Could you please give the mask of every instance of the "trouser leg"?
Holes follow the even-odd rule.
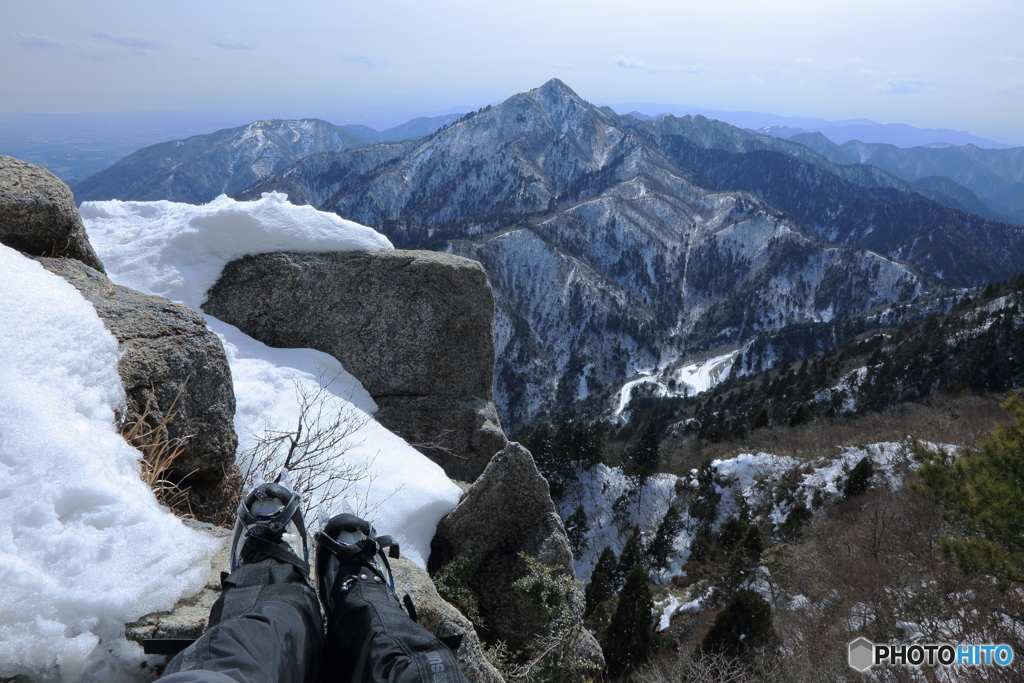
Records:
[[[329,622],[326,649],[322,667],[323,683],[467,683],[448,647],[433,635],[411,620],[388,587],[371,579],[355,580],[345,593]]]
[[[315,680],[323,646],[323,629],[318,600],[313,590],[294,567],[269,559],[240,567],[222,582],[223,591],[211,611],[209,627],[202,637],[171,660],[160,683],[310,683]]]

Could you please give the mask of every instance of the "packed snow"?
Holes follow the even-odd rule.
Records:
[[[131,681],[146,677],[140,647],[123,640],[123,624],[170,606],[205,585],[214,544],[207,535],[189,529],[159,505],[139,476],[138,453],[124,442],[115,426],[115,413],[123,409],[124,395],[117,372],[118,346],[87,301],[69,284],[13,250],[0,246],[0,358],[0,539],[0,678],[23,675],[41,681]],[[307,500],[307,519],[315,527],[317,515],[349,510],[368,516],[380,532],[396,536],[406,556],[423,567],[437,522],[455,506],[462,491],[437,466],[371,418],[377,407],[363,388],[333,357],[310,349],[273,349],[255,341],[229,325],[207,316],[208,325],[222,339],[234,379],[237,408],[235,423],[242,454],[266,430],[292,430],[298,418],[300,393],[321,397],[327,422],[339,415],[353,427],[339,468],[359,475],[342,500]],[[175,301],[197,310],[226,263],[246,254],[276,251],[342,251],[391,249],[388,239],[368,228],[304,206],[292,206],[284,195],[272,194],[246,204],[222,197],[202,206],[160,202],[90,202],[80,208],[90,237],[113,282]]]
[[[140,480],[139,453],[122,439],[115,427],[115,412],[123,408],[124,394],[117,371],[118,347],[92,307],[70,284],[10,248],[0,244],[0,359],[0,563],[0,679],[29,674],[37,680],[75,681],[104,664],[101,640],[112,648],[125,623],[155,611],[169,609],[180,596],[193,593],[204,585],[214,544],[207,535],[189,529],[157,503],[150,489]]]
[[[373,251],[393,248],[387,238],[370,228],[306,206],[292,205],[282,193],[265,193],[261,199],[253,202],[238,202],[223,195],[205,205],[197,206],[166,201],[140,202],[105,201],[82,203],[80,210],[90,239],[112,280],[116,283],[178,302],[198,311],[226,263],[245,255],[285,251],[311,252],[326,251]]]

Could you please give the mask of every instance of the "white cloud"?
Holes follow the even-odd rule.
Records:
[[[627,69],[635,69],[654,74],[672,74],[683,73],[698,74],[708,71],[708,67],[702,64],[697,63],[684,65],[654,65],[646,63],[633,57],[628,57],[620,55],[615,60],[616,65],[620,68]]]
[[[816,64],[815,60],[808,58],[799,58],[794,60],[794,64],[804,65],[811,66]]]
[[[1024,81],[1018,80],[1014,81],[1010,81],[999,84],[994,89],[994,93],[1001,95],[1024,95]]]
[[[550,67],[554,69],[564,70],[571,69],[572,65],[568,63],[550,63]]]
[[[51,49],[67,47],[67,43],[45,36],[40,36],[32,34],[26,34],[18,33],[19,42],[22,46],[34,49]]]
[[[366,55],[355,54],[351,54],[344,57],[343,60],[354,63],[362,64],[370,68],[377,68],[383,66],[387,66],[387,64],[378,63]]]
[[[231,50],[247,50],[254,49],[254,46],[243,41],[230,37],[226,37],[215,41],[212,43],[219,48]]]
[[[170,44],[140,35],[134,34],[119,34],[107,31],[95,31],[90,34],[96,39],[117,45],[139,49],[148,50],[163,49],[171,46]]]
[[[935,88],[931,83],[922,79],[894,78],[890,78],[875,85],[873,89],[883,92],[894,94],[911,94],[925,92],[934,92]]]

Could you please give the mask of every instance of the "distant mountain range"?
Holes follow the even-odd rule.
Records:
[[[451,121],[409,122],[407,133],[444,125],[426,137],[376,142],[358,136],[359,127],[340,128],[321,121],[268,121],[144,149],[81,184],[79,200],[102,179],[108,197],[202,202],[222,191],[244,200],[271,191],[377,228],[400,247],[448,250],[483,262],[495,292],[497,340],[496,399],[506,427],[513,433],[538,419],[605,415],[619,386],[637,373],[665,369],[690,355],[724,347],[738,348],[798,324],[831,321],[945,289],[1004,279],[1023,269],[1024,230],[999,221],[973,191],[945,177],[906,178],[860,160],[821,136],[801,142],[763,135],[701,116],[639,118],[587,103],[558,79],[543,86]],[[1016,169],[1017,159],[999,150],[982,150]],[[109,194],[122,183],[121,196]]]
[[[278,119],[258,121],[248,125],[149,146],[135,152],[102,171],[87,178],[73,188],[77,202],[108,199],[139,200],[164,199],[188,203],[206,203],[221,194],[233,194],[307,156],[318,153],[371,145],[384,140],[400,140],[427,135],[456,119],[459,115],[418,118],[382,132],[360,125],[337,126],[318,119],[282,120]]]
[[[512,430],[543,413],[568,407],[602,413],[614,388],[637,371],[665,367],[688,353],[747,342],[757,336],[798,322],[831,319],[918,296],[927,290],[1007,278],[1024,264],[1024,231],[933,202],[927,194],[953,199],[868,165],[838,165],[804,145],[747,131],[702,117],[662,117],[644,121],[589,104],[555,79],[539,88],[470,114],[426,138],[312,156],[236,195],[242,200],[270,190],[378,228],[398,246],[444,249],[480,260],[488,271],[498,305],[498,361],[496,391],[506,425]]]
[[[938,144],[958,146],[970,144],[989,149],[1006,149],[1014,146],[973,135],[965,131],[946,129],[918,128],[905,124],[883,124],[867,119],[857,119],[834,121],[814,117],[790,116],[744,111],[725,111],[666,104],[629,102],[611,106],[616,112],[629,112],[643,121],[667,115],[686,116],[701,116],[726,122],[738,127],[785,138],[804,132],[823,132],[827,138],[838,144],[853,140],[890,144],[900,147],[911,147]]]
[[[816,151],[835,163],[842,164],[869,164],[883,169],[921,188],[941,192],[958,200],[968,210],[983,216],[987,210],[996,220],[1007,220],[1019,225],[1024,225],[1024,147],[1001,150],[982,149],[972,144],[957,147],[946,145],[934,145],[904,149],[888,144],[862,142],[853,140],[837,145],[821,133],[802,133],[788,138]],[[961,186],[955,188],[949,181]]]

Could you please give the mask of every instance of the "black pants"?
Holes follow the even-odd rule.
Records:
[[[326,639],[316,594],[295,567],[270,559],[240,567],[223,581],[223,592],[211,610],[209,627],[202,637],[170,661],[160,683],[313,683],[322,679],[323,683],[467,683],[449,648],[411,619],[386,585],[371,580],[354,582],[329,620]]]

